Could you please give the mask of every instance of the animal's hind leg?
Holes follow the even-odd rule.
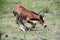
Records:
[[[20,24],[20,28],[24,31],[28,30],[28,28],[24,25],[22,17],[21,16],[19,20]]]

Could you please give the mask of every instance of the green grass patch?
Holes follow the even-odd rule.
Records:
[[[59,39],[60,35],[59,36],[60,30],[59,32],[60,28],[60,22],[59,24],[60,20],[60,4],[59,0],[0,0],[0,33],[4,35],[2,35],[2,40],[26,40],[24,39],[29,40],[35,40],[36,39],[37,40],[38,37],[38,40],[41,36],[43,39],[50,40],[59,40],[60,38]],[[47,27],[48,28],[42,28],[42,24],[41,26],[39,22],[37,22],[36,28],[32,30],[35,30],[33,31],[29,31],[25,32],[21,31],[20,27],[16,24],[15,19],[15,17],[12,12],[13,12],[13,8],[18,5],[22,5],[26,8],[39,14],[40,14],[44,15],[45,21],[46,19]],[[8,37],[5,36],[8,35]]]

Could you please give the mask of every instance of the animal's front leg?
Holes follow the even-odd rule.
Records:
[[[35,28],[36,22],[37,21],[31,21],[33,22],[32,27],[33,28]]]
[[[28,20],[27,22],[31,24],[33,29],[34,27],[35,29],[36,21]]]
[[[19,24],[19,16],[16,16],[16,23]]]
[[[20,24],[21,25],[19,25],[21,29],[21,30],[25,31],[29,29],[24,25],[23,20],[23,18],[21,16],[19,20]]]

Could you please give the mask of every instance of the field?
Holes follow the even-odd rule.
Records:
[[[60,1],[58,0],[0,0],[0,40],[60,40]],[[34,30],[35,31],[29,31],[25,32],[21,31],[19,26],[16,24],[15,19],[16,19],[14,15],[13,16],[13,12],[12,12],[14,7],[18,5],[21,5],[28,9],[33,11],[39,14],[44,15],[44,16],[47,26],[46,28],[42,28],[42,27],[39,23],[38,21],[36,27]]]

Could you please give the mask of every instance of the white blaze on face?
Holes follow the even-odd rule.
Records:
[[[44,28],[46,25],[45,21],[43,24]]]
[[[43,20],[45,20],[44,17]]]
[[[44,21],[43,25],[45,28],[46,24],[44,18],[43,19]]]

